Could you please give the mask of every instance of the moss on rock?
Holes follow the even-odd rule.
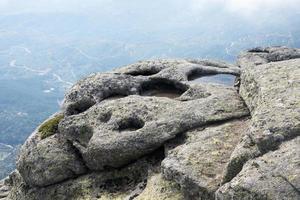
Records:
[[[61,120],[63,119],[64,115],[60,114],[57,115],[49,120],[45,122],[40,126],[39,131],[38,129],[41,139],[44,139],[50,136],[55,134],[56,133],[58,129],[58,125]]]
[[[148,179],[146,188],[143,191],[139,196],[134,199],[139,200],[151,200],[155,199],[164,200],[180,200],[184,199],[184,196],[182,191],[181,190],[179,185],[175,182],[164,179],[160,173],[156,173],[149,176]]]

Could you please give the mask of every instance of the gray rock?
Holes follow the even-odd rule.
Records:
[[[239,57],[238,61],[238,65],[243,67],[243,68],[247,66],[249,67],[264,64],[266,64],[270,62],[275,62],[293,59],[300,58],[300,49],[284,47],[268,47],[262,48],[264,47],[260,47],[252,49],[251,49],[246,52],[243,52]]]
[[[0,180],[0,198],[1,200],[5,200],[9,194],[10,189],[12,189],[7,185],[5,183],[3,179],[1,182]]]
[[[222,186],[216,193],[217,199],[224,200],[238,200],[242,199],[249,200],[296,200],[300,199],[300,153],[299,149],[300,145],[300,136],[290,141],[283,143],[278,150],[270,152],[260,157],[247,162],[240,173],[230,182]]]
[[[78,114],[86,110],[96,103],[98,103],[105,99],[122,97],[130,95],[136,95],[141,94],[150,87],[155,87],[159,85],[162,87],[172,87],[180,91],[183,91],[188,87],[178,82],[180,81],[188,81],[191,76],[196,77],[212,74],[221,74],[219,73],[228,74],[239,75],[240,71],[238,67],[226,63],[204,60],[181,60],[166,60],[144,61],[117,69],[112,73],[97,73],[81,80],[71,88],[69,92],[66,94],[63,107],[66,115]]]
[[[36,200],[51,200],[55,199],[64,200],[94,200],[98,199],[105,200],[120,199],[125,199],[129,196],[146,181],[148,175],[148,171],[156,166],[160,159],[156,152],[153,155],[141,158],[137,161],[126,166],[121,169],[114,169],[101,172],[89,172],[76,178],[71,179],[55,184],[43,187],[36,187],[28,186],[20,174],[16,171],[10,175],[10,181],[13,186],[9,194],[8,199]],[[142,191],[145,186],[142,186]]]
[[[195,59],[166,59],[164,60],[157,60],[143,61],[127,66],[117,69],[113,72],[128,74],[135,76],[150,76],[158,78],[165,78],[180,81],[188,81],[192,76],[201,76],[215,74],[229,74],[238,75],[240,74],[240,70],[237,66],[223,62]]]
[[[241,170],[243,166],[247,161],[255,158],[261,155],[262,155],[257,146],[249,135],[249,129],[252,127],[248,127],[247,126],[248,130],[245,130],[244,136],[242,137],[241,141],[237,144],[230,157],[230,160],[224,172],[225,174],[226,179],[224,179],[225,183],[229,181],[237,175]]]
[[[85,173],[87,169],[82,161],[82,160],[76,149],[66,140],[62,138],[57,135],[54,135],[42,140],[40,138],[38,128],[26,142],[23,146],[21,150],[19,158],[17,164],[17,168],[27,184],[31,186],[45,186],[60,182],[66,179],[72,178],[80,174]]]
[[[122,68],[113,73],[100,73],[91,75],[75,84],[66,96],[64,103],[64,119],[60,122],[58,130],[54,129],[58,133],[45,133],[45,136],[41,137],[38,128],[23,146],[16,166],[25,183],[31,187],[36,186],[43,187],[64,181],[78,176],[87,172],[86,165],[92,170],[103,170],[109,167],[121,167],[161,147],[166,141],[191,128],[206,125],[204,124],[233,118],[237,118],[248,115],[248,111],[234,89],[219,85],[201,85],[188,82],[190,74],[195,73],[199,75],[222,73],[238,74],[239,70],[237,67],[218,62],[198,60],[164,60],[155,62],[143,62]],[[147,69],[160,71],[152,76],[146,73]]]
[[[197,129],[186,133],[186,139],[183,144],[169,151],[167,156],[162,163],[162,170],[165,177],[170,180],[174,180],[181,185],[189,199],[214,199],[214,193],[224,181],[228,177],[225,177],[224,171],[228,162],[229,162],[230,156],[236,145],[247,128],[248,120],[235,120],[237,121],[227,122],[221,125],[210,126],[204,129]]]
[[[162,97],[143,97],[134,95],[119,99],[99,103],[94,106],[82,114],[70,116],[66,117],[60,124],[59,131],[62,135],[73,143],[80,151],[88,167],[93,170],[102,170],[106,167],[120,167],[146,154],[150,153],[154,150],[163,145],[166,141],[187,130],[210,123],[235,118],[239,118],[243,116],[248,115],[248,111],[234,89],[222,86],[205,85],[196,87],[190,86],[195,90],[199,89],[205,93],[210,93],[209,97],[187,101],[183,101]],[[186,95],[184,99],[188,98],[193,99],[193,96]]]
[[[129,75],[118,74],[106,73],[96,73],[98,74],[93,74],[84,79],[81,80],[71,88],[65,97],[64,105],[63,106],[65,110],[65,114],[69,115],[78,114],[86,110],[92,106],[96,103],[101,101],[105,99],[117,96],[125,96],[133,94],[138,94],[140,84],[143,78],[137,77],[133,77]]]
[[[184,199],[184,195],[180,187],[176,182],[164,179],[164,178],[161,173],[150,173],[148,176],[147,182],[146,186],[142,192],[136,196],[135,200],[151,200],[155,199],[160,200],[180,200]]]
[[[242,69],[240,93],[251,113],[252,118],[250,127],[245,136],[232,155],[230,165],[237,173],[241,170],[244,163],[248,160],[263,154],[271,150],[275,150],[281,142],[300,135],[300,106],[299,102],[300,96],[300,59],[294,59],[253,66],[251,54],[255,58],[257,53],[249,52],[245,59],[242,55],[240,59]],[[270,53],[262,53],[271,55],[265,57],[275,57],[279,60],[292,58],[298,55],[297,53],[291,53],[290,57],[288,56],[290,52],[298,52],[300,50],[281,48],[276,49]],[[283,52],[283,56],[274,56],[279,52]]]

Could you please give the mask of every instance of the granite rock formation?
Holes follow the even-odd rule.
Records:
[[[300,139],[300,50],[283,47],[254,48],[241,54],[236,65],[206,60],[165,60],[143,61],[105,73],[95,73],[79,81],[66,94],[62,110],[49,118],[30,136],[21,149],[16,170],[7,178],[0,183],[0,199],[11,200],[41,200],[60,199],[64,200],[97,199],[154,200],[209,199],[241,199],[272,200],[287,199],[296,200],[300,198]],[[215,75],[236,78],[236,84],[218,84],[211,82],[202,83],[201,78]]]

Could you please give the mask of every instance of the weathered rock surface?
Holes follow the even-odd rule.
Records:
[[[1,180],[3,181],[0,181],[0,199],[4,199],[5,198],[9,195],[10,188],[6,183],[5,185],[5,180]]]
[[[188,194],[189,199],[214,199],[214,193],[226,178],[224,171],[236,144],[244,133],[247,127],[248,120],[235,120],[237,121],[228,122],[221,125],[217,125],[210,127],[197,129],[186,133],[186,139],[184,143],[169,151],[167,156],[162,163],[162,169],[164,176],[171,180],[176,180]]]
[[[234,118],[239,118],[248,114],[248,111],[234,89],[217,86],[216,87],[210,86],[208,92],[210,92],[210,96],[189,101],[177,101],[172,99],[166,98],[131,96],[124,98],[101,103],[81,114],[73,116],[67,117],[60,123],[60,134],[72,141],[76,147],[80,150],[83,158],[90,169],[95,170],[102,170],[106,167],[120,167],[154,150],[163,145],[166,141],[187,130],[195,127],[202,126],[208,123]],[[200,91],[207,90],[204,86]]]
[[[109,73],[96,73],[76,83],[66,95],[61,113],[52,117],[42,125],[44,129],[38,128],[22,147],[15,172],[10,177],[0,184],[0,197],[7,200],[98,199],[150,200],[155,199],[201,199],[205,200],[216,199],[300,199],[299,190],[300,158],[299,154],[300,90],[300,50],[282,47],[254,48],[241,55],[238,62],[241,68],[226,63],[204,60],[168,60],[144,61],[117,69]],[[204,76],[222,74],[238,75],[242,73],[236,87],[194,81]]]
[[[252,118],[249,129],[241,141],[237,146],[232,154],[228,167],[229,171],[236,172],[227,176],[233,178],[242,170],[244,163],[268,152],[278,149],[280,144],[284,142],[300,136],[300,106],[299,102],[300,86],[300,66],[299,49],[289,49],[281,48],[269,48],[264,52],[257,53],[257,49],[244,54],[240,57],[239,62],[242,68],[240,93],[250,110]],[[254,197],[258,199],[273,199],[265,195],[267,192],[258,192],[258,196],[250,192],[244,191],[241,198],[248,199],[253,199]],[[291,199],[296,198],[292,195],[286,194],[285,199]],[[265,59],[262,63],[254,61],[259,58]],[[243,188],[243,185],[235,182],[236,188],[240,187]],[[292,152],[297,145],[289,147]],[[230,192],[227,189],[226,197],[227,199]],[[267,190],[269,187],[262,187],[262,190]],[[274,198],[281,199],[275,195]],[[275,165],[280,165],[280,162]],[[299,193],[296,197],[299,198]]]
[[[141,193],[134,199],[137,200],[151,200],[155,199],[162,200],[180,200],[184,199],[184,197],[183,193],[180,188],[180,186],[173,181],[167,180],[164,179],[160,173],[153,173],[148,177],[147,184],[145,188],[142,193]]]
[[[285,47],[258,47],[242,53],[239,57],[237,63],[244,68],[246,67],[250,67],[258,65],[266,64],[271,62],[275,62],[300,58],[300,49],[291,48]]]
[[[190,59],[174,60],[170,59],[168,60],[146,61],[142,61],[134,64],[117,69],[113,72],[127,74],[135,76],[150,76],[158,78],[163,78],[175,80],[180,81],[187,81],[200,76],[216,74],[227,74],[240,75],[240,69],[233,65],[224,62],[220,62],[207,60],[194,59],[194,60]]]
[[[232,155],[230,166],[237,172],[241,169],[244,163],[248,160],[256,157],[276,148],[284,141],[296,137],[300,135],[300,63],[300,59],[295,59],[270,63],[261,65],[253,64],[253,59],[257,57],[256,53],[250,52],[241,56],[240,61],[242,69],[240,93],[250,110],[252,118],[250,127],[243,139],[238,145]],[[299,49],[272,48],[271,53],[262,53],[266,57],[275,57],[279,60],[290,58],[286,52],[293,52],[290,57],[298,57]],[[272,61],[277,59],[269,59]],[[233,178],[236,173],[231,176]],[[280,52],[284,53],[281,56]]]
[[[103,172],[90,172],[85,175],[56,184],[45,187],[28,187],[24,182],[23,178],[18,172],[14,172],[11,178],[14,185],[8,197],[10,199],[39,200],[51,200],[55,199],[64,200],[68,200],[72,199],[77,200],[82,200],[99,199],[103,200],[118,199],[125,199],[126,197],[131,195],[132,190],[134,190],[138,183],[143,182],[145,177],[147,177],[148,168],[150,164],[144,159],[139,161],[120,170],[111,170]]]
[[[243,69],[240,93],[251,111],[252,117],[252,124],[253,130],[251,130],[253,136],[254,142],[258,144],[261,151],[267,151],[275,147],[280,141],[300,135],[300,79],[299,81],[300,73],[300,59],[294,59],[292,60],[284,61],[273,63],[271,63],[249,68],[247,67]]]
[[[238,67],[226,63],[203,60],[158,60],[156,61],[144,61],[115,70],[113,73],[96,73],[80,81],[72,87],[66,95],[64,103],[64,110],[67,115],[77,114],[86,110],[96,103],[103,101],[104,99],[124,97],[123,96],[144,94],[154,89],[161,88],[168,91],[169,90],[182,94],[188,87],[179,81],[188,81],[190,76],[197,77],[204,76],[210,74],[228,74],[239,75],[240,71]]]
[[[62,181],[66,179],[75,177],[88,171],[79,154],[77,154],[77,150],[65,139],[58,136],[59,135],[54,135],[45,139],[41,140],[38,129],[37,129],[26,142],[23,146],[21,150],[19,158],[17,164],[17,168],[27,184],[31,186],[45,186],[53,184]]]
[[[254,159],[246,163],[242,170],[231,182],[224,185],[218,190],[217,195],[218,199],[230,200],[234,199],[239,200],[239,199],[266,200],[296,200],[300,198],[300,153],[299,149],[300,145],[300,136],[290,141],[283,143],[279,148],[279,150],[273,151],[266,154],[261,157]]]

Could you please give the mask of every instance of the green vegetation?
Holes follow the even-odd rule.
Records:
[[[63,119],[64,115],[60,114],[42,124],[39,129],[39,131],[38,129],[41,139],[44,139],[50,136],[55,134],[56,133],[58,129],[58,125],[61,120]]]

